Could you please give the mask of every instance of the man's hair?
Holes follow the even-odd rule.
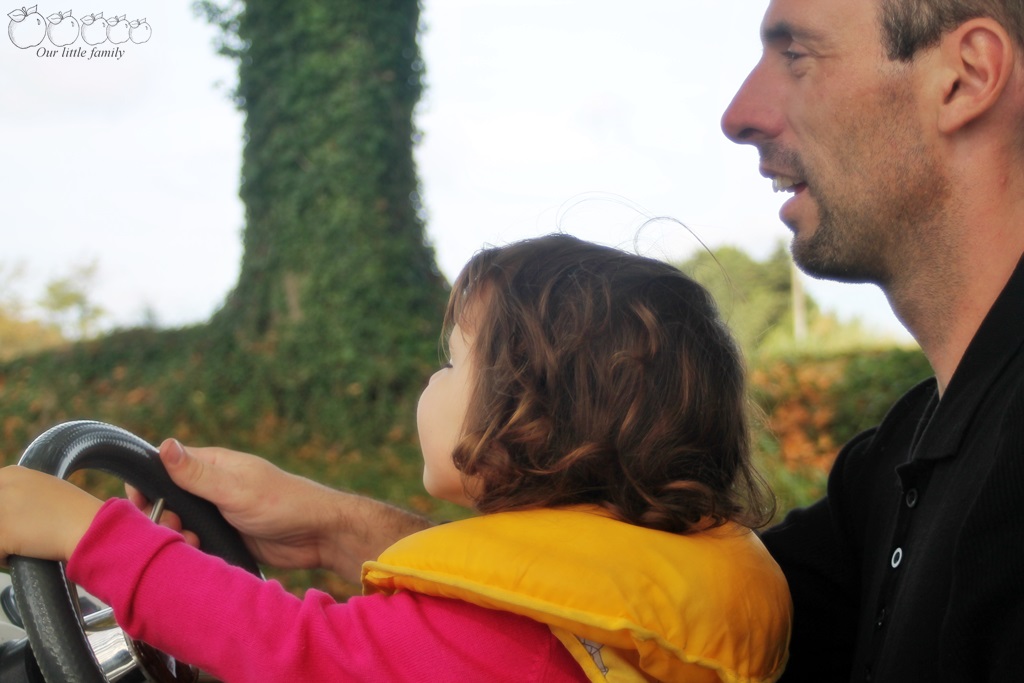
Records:
[[[456,279],[446,312],[445,330],[458,324],[475,336],[471,352],[479,370],[461,440],[452,455],[457,468],[483,483],[473,501],[481,512],[596,503],[626,522],[683,534],[733,520],[755,528],[766,524],[774,511],[774,500],[751,463],[743,366],[738,350],[707,291],[671,265],[559,234],[478,252]]]
[[[1000,23],[1020,46],[1024,48],[1024,3],[1019,0],[880,0],[880,19],[883,43],[889,59],[909,62],[922,50],[936,45],[942,36],[964,22],[977,17],[989,17]]]

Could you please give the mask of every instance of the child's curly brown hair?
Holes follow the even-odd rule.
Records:
[[[473,504],[481,512],[590,503],[600,505],[625,522],[683,534],[734,521],[755,528],[766,525],[775,509],[773,497],[751,463],[742,358],[710,295],[702,286],[666,263],[557,234],[478,252],[462,271],[453,286],[444,321],[448,334],[456,323],[476,335],[472,351],[479,370],[461,438],[452,456],[459,471],[479,479]]]

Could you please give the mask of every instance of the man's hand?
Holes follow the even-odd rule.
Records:
[[[361,563],[376,557],[386,547],[400,538],[429,526],[427,520],[379,501],[334,489],[286,472],[257,456],[221,448],[186,448],[173,439],[161,443],[160,457],[172,479],[184,489],[214,503],[228,521],[238,530],[258,562],[285,569],[323,567],[334,571],[349,581],[358,582]],[[128,488],[129,497],[139,508],[148,509],[148,503],[135,489]],[[165,523],[180,527],[179,522],[173,516],[164,518]],[[186,532],[186,538],[195,545],[195,536]]]

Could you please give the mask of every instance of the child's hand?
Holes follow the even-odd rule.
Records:
[[[50,560],[67,561],[71,555],[102,505],[101,501],[70,483],[53,476],[18,466],[11,466],[0,469],[0,563],[6,565],[10,554]]]

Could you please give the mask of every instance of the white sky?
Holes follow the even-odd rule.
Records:
[[[756,150],[728,143],[718,127],[721,113],[760,53],[757,29],[767,0],[638,0],[628,6],[609,0],[424,0],[422,48],[427,68],[427,90],[416,121],[425,136],[416,153],[433,242],[441,269],[451,278],[477,248],[561,229],[602,243],[631,247],[645,213],[675,217],[710,247],[733,244],[762,259],[790,235],[776,217],[781,201],[757,172]],[[220,305],[239,273],[243,208],[237,196],[243,121],[226,94],[234,82],[234,63],[213,54],[213,29],[191,14],[191,0],[101,0],[88,7],[72,7],[75,18],[95,12],[149,21],[153,37],[145,44],[123,43],[121,58],[42,56],[0,37],[0,264],[25,264],[24,296],[36,296],[46,280],[69,273],[73,265],[97,261],[99,270],[92,297],[110,313],[108,324],[133,325],[151,311],[161,325],[203,321]],[[811,281],[807,289],[819,303],[846,318],[857,316],[879,331],[903,333],[877,288]],[[675,223],[645,228],[638,240],[643,253],[683,258],[699,247],[696,239]],[[38,11],[45,17],[68,6],[41,4]],[[67,49],[91,48],[80,39]]]

